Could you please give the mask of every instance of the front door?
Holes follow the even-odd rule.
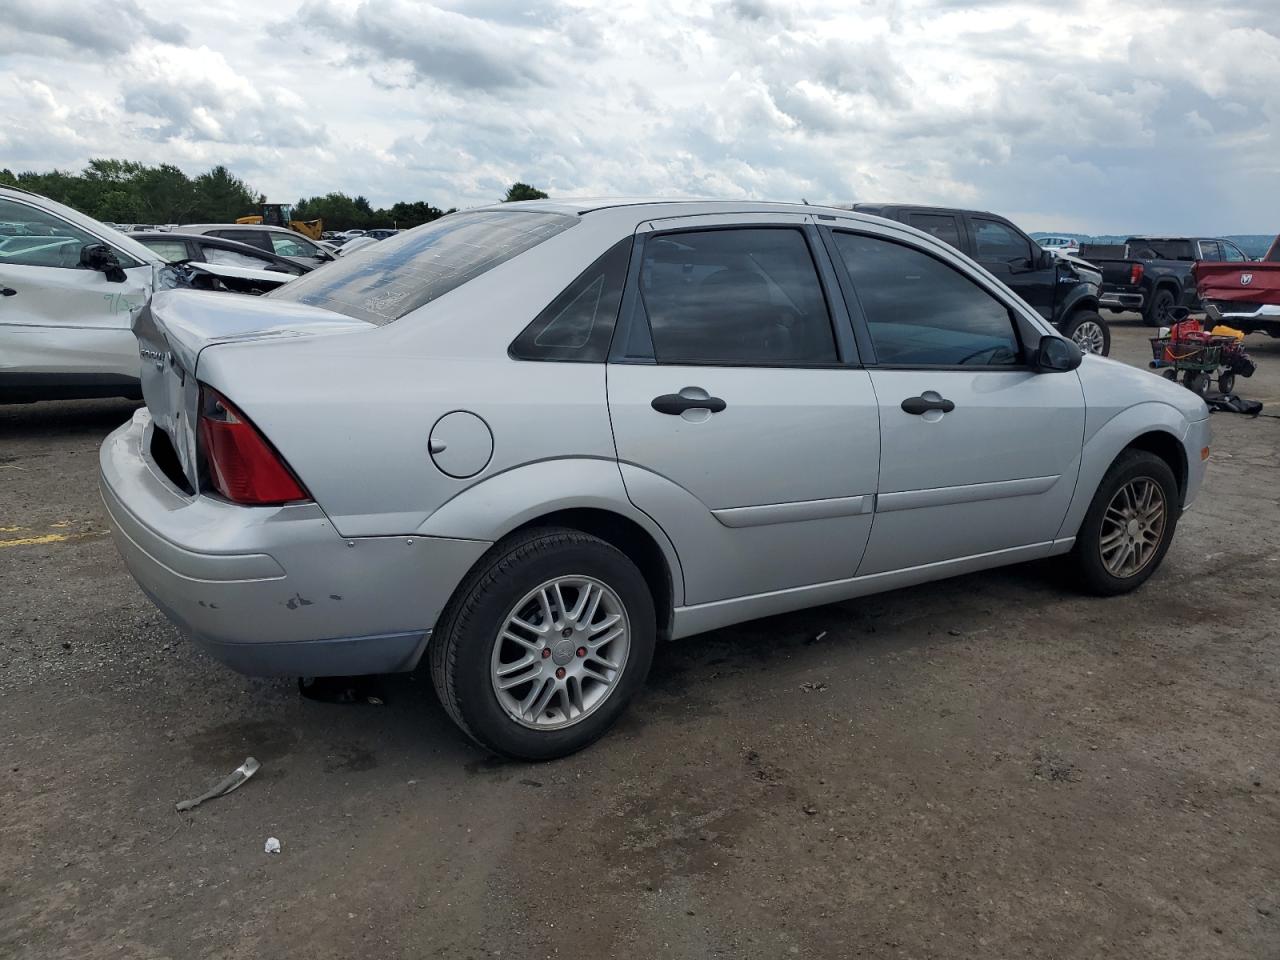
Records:
[[[33,205],[0,197],[0,389],[115,383],[138,376],[140,363],[131,327],[131,314],[147,300],[152,284],[153,268],[117,251],[127,277],[123,283],[109,282],[103,273],[80,266],[80,252],[85,245],[103,243],[100,239]]]
[[[1009,305],[940,251],[936,255],[882,234],[835,231],[832,240],[877,355],[870,374],[881,411],[881,466],[874,524],[859,575],[875,574],[1020,548],[1047,551],[1060,526],[1074,492],[1083,442],[1084,408],[1082,388],[1077,373],[1035,373],[1025,365],[1026,350]]]
[[[973,257],[985,268],[1008,286],[1043,318],[1054,321],[1057,274],[1057,259],[1046,255],[1037,244],[1010,225],[999,220],[970,216],[968,222],[972,237]]]
[[[692,218],[640,235],[622,311],[621,344],[607,371],[610,414],[628,497],[661,525],[674,542],[685,572],[685,603],[698,604],[854,577],[867,540],[879,463],[878,411],[868,373],[851,365],[853,347],[843,303],[827,295],[835,283],[830,264],[815,256],[816,232],[806,217],[775,215],[727,227],[723,219]]]

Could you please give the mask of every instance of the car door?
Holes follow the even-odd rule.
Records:
[[[684,571],[686,604],[700,604],[854,577],[868,537],[879,459],[878,412],[868,373],[857,366],[852,333],[827,260],[811,220],[801,215],[682,218],[646,226],[638,233],[607,378],[608,402],[624,484],[632,502],[656,520],[673,540]]]
[[[1085,402],[1077,373],[1036,373],[1024,363],[1037,328],[1020,306],[943,246],[922,244],[905,234],[870,228],[836,229],[828,234],[860,340],[880,408],[881,458],[874,524],[858,575],[871,575],[999,552],[1030,556],[1046,553],[1064,518],[1075,487],[1083,440]]]
[[[1044,256],[1038,245],[1007,222],[989,217],[969,215],[967,219],[972,244],[973,258],[1015,292],[1041,316],[1049,320],[1054,319],[1057,272],[1056,259]]]
[[[113,248],[124,272],[124,282],[110,282],[104,273],[80,265],[80,253],[85,245],[104,244],[103,240],[33,203],[0,197],[0,220],[9,232],[0,235],[0,387],[106,383],[139,376],[139,357],[130,324],[132,313],[145,302],[153,283],[153,267]]]

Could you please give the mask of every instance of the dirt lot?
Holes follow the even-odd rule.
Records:
[[[382,706],[302,700],[293,682],[246,680],[193,651],[132,584],[107,535],[95,478],[97,444],[132,405],[101,401],[0,408],[0,956],[17,958],[398,957],[1171,957],[1280,958],[1280,455],[1280,419],[1216,415],[1214,458],[1202,498],[1183,522],[1163,570],[1137,595],[1104,602],[1073,595],[1049,569],[1019,567],[731,628],[661,648],[649,686],[617,730],[585,754],[537,767],[498,762],[461,741],[423,678],[381,681]],[[172,805],[215,782],[252,753],[264,769],[240,791],[183,816]],[[1280,342],[1250,338],[1261,369],[1241,390],[1280,414]],[[1115,354],[1137,364],[1146,358],[1146,329],[1118,322]],[[263,854],[268,835],[283,840],[281,856]]]

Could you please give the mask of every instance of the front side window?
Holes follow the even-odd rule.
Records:
[[[1220,245],[1215,241],[1209,241],[1200,241],[1200,259],[1204,261],[1213,262],[1218,262],[1223,260]]]
[[[80,269],[81,249],[87,245],[103,244],[102,240],[71,224],[37,207],[0,198],[0,265],[17,265]],[[117,251],[117,256],[123,267],[138,266],[137,261]]]
[[[264,257],[260,257],[246,251],[231,250],[210,245],[201,245],[203,261],[212,264],[242,267],[260,270],[274,270],[278,272],[283,272],[282,268],[277,262]]]
[[[266,295],[272,298],[317,306],[380,325],[387,324],[438,298],[577,224],[578,217],[540,211],[481,210],[448,215],[383,241],[367,245]]]
[[[960,249],[960,237],[958,224],[955,216],[931,214],[909,214],[909,225],[928,233],[955,248]]]
[[[1224,240],[1220,242],[1220,246],[1224,262],[1245,262],[1247,259],[1241,250],[1232,243]]]
[[[910,366],[1007,366],[1021,363],[1019,344],[1010,310],[975,282],[947,264],[915,248],[871,236],[839,232],[835,234],[836,247],[852,281],[880,364]]]
[[[836,363],[838,359],[830,318],[812,255],[803,232],[793,228],[738,228],[658,235],[646,240],[640,272],[641,303],[649,324],[656,359],[660,363],[714,363],[764,365]]]
[[[271,243],[265,231],[237,229],[210,231],[210,235],[247,244],[272,253]]]
[[[319,255],[317,249],[302,238],[275,232],[268,234],[275,253],[281,256],[314,257]]]
[[[992,220],[971,218],[974,234],[976,259],[1006,263],[1031,258],[1031,252],[1025,239],[1008,225]]]

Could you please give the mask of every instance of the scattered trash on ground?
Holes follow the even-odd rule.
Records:
[[[828,631],[824,630],[818,633],[813,639],[814,642],[818,642],[822,640],[826,637]]]
[[[320,702],[350,704],[384,705],[386,701],[384,692],[376,676],[337,676],[333,677],[299,678],[298,684],[299,692],[303,697]]]
[[[281,841],[275,837],[267,837],[264,847],[265,854],[280,854],[282,849]]]
[[[204,794],[194,798],[177,802],[175,805],[176,811],[183,812],[194,808],[208,800],[223,796],[235,790],[256,773],[260,768],[259,762],[254,758],[250,756],[234,771]]]
[[[827,683],[820,681],[805,681],[800,686],[801,690],[805,692],[821,692],[827,690]]]

